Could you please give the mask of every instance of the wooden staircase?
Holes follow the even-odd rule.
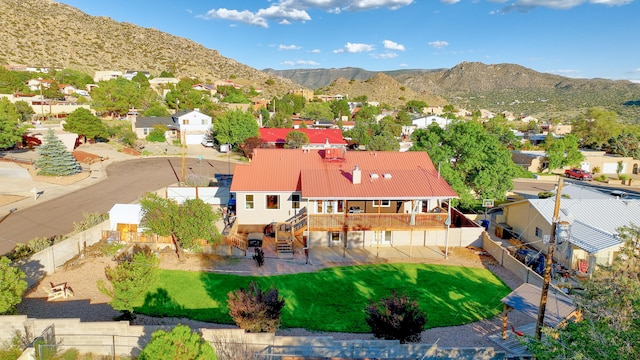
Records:
[[[303,208],[296,215],[285,222],[277,223],[275,227],[275,232],[276,250],[278,254],[294,254],[294,245],[297,241],[302,247],[306,246],[303,234],[307,227],[307,209]]]

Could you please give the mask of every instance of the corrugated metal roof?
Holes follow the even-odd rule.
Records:
[[[560,203],[559,221],[567,221],[572,224],[570,241],[585,250],[591,253],[605,249],[620,243],[620,240],[614,241],[615,237],[620,227],[627,226],[640,223],[640,200],[600,199],[562,199]],[[552,223],[555,204],[555,198],[529,200],[532,205],[548,223]]]
[[[237,166],[235,171],[231,188],[231,192],[301,191],[304,198],[346,199],[451,198],[458,196],[437,172],[427,153],[423,152],[345,152],[343,157],[330,160],[324,160],[324,150],[262,149],[256,149],[251,164]],[[361,171],[361,184],[353,184],[352,176],[356,164]]]

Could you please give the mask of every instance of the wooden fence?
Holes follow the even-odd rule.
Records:
[[[102,240],[109,240],[117,242],[122,241],[129,243],[143,243],[166,244],[173,244],[172,238],[169,236],[162,236],[155,234],[149,234],[134,232],[124,232],[109,230],[102,230]]]

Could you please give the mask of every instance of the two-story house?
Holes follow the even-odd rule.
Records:
[[[449,240],[449,228],[470,223],[460,214],[444,205],[458,196],[439,174],[426,152],[349,152],[341,148],[327,148],[321,149],[255,149],[251,163],[236,165],[230,190],[236,197],[237,226],[240,232],[262,231],[264,226],[273,226],[277,242],[298,242],[305,247],[336,246],[348,248],[362,248],[378,246],[445,246]]]
[[[139,138],[145,138],[153,129],[157,125],[164,125],[167,129],[166,136],[170,138],[178,138],[186,144],[200,144],[206,138],[207,134],[212,128],[212,117],[201,113],[197,109],[192,110],[182,110],[168,117],[132,117],[132,130],[137,134]]]

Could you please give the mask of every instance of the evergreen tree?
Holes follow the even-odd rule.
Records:
[[[38,175],[59,176],[68,176],[81,172],[81,167],[77,160],[73,156],[66,148],[62,141],[56,137],[53,129],[49,129],[42,145],[39,146],[37,150],[39,155],[36,165],[39,168]]]

